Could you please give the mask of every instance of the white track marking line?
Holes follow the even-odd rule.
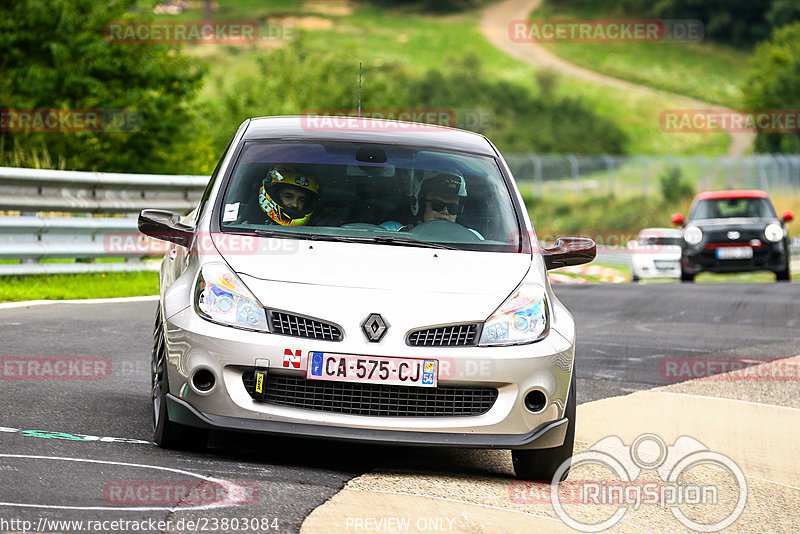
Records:
[[[81,458],[6,454],[0,453],[0,458],[15,458],[39,460],[50,460],[120,466],[156,470],[171,472],[210,482],[216,483],[224,487],[229,495],[231,489],[239,486],[238,484],[220,479],[180,469],[159,466],[111,461],[85,459]],[[66,506],[20,503],[0,502],[0,506],[28,508],[100,511],[173,511],[205,510],[235,506],[241,503],[235,502],[197,506],[153,507],[127,507],[105,506]]]
[[[92,304],[115,303],[141,302],[158,300],[159,295],[149,295],[147,296],[124,297],[116,298],[84,299],[60,300],[38,300],[0,303],[0,310],[5,309],[34,306],[38,305],[59,304]]]

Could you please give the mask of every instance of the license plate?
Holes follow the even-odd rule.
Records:
[[[753,257],[753,249],[750,247],[723,247],[716,249],[716,255],[718,259],[749,259]]]
[[[306,379],[366,383],[379,383],[393,385],[424,387],[435,387],[437,383],[438,369],[438,360],[429,360],[387,357],[370,357],[317,352],[311,352],[306,377]]]
[[[674,261],[656,260],[654,262],[656,269],[662,270],[677,269],[679,266],[678,262]]]

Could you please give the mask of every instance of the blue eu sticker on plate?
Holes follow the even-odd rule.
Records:
[[[322,376],[323,353],[316,352],[312,352],[311,370],[311,374],[317,376]]]

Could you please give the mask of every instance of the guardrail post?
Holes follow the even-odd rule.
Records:
[[[608,173],[609,190],[609,194],[613,196],[615,193],[615,166],[613,158],[607,154],[602,154],[602,158],[606,165],[606,169]]]
[[[543,194],[542,172],[542,168],[541,159],[537,154],[533,154],[529,156],[531,160],[533,167],[533,172],[536,194],[541,198]]]
[[[572,153],[567,153],[565,156],[568,161],[570,165],[570,171],[571,177],[574,185],[574,189],[577,193],[580,189],[579,184],[579,162],[577,158]]]

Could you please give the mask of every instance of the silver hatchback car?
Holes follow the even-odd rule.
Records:
[[[205,446],[209,430],[231,430],[373,443],[511,449],[517,477],[549,481],[571,456],[575,430],[574,325],[572,316],[552,293],[546,269],[589,262],[595,257],[595,242],[584,238],[560,238],[552,248],[540,248],[512,174],[496,148],[482,135],[449,128],[389,120],[300,116],[258,118],[244,121],[219,162],[196,209],[185,216],[162,210],[144,210],[138,219],[141,233],[170,243],[162,267],[152,355],[154,442],[165,448]]]

